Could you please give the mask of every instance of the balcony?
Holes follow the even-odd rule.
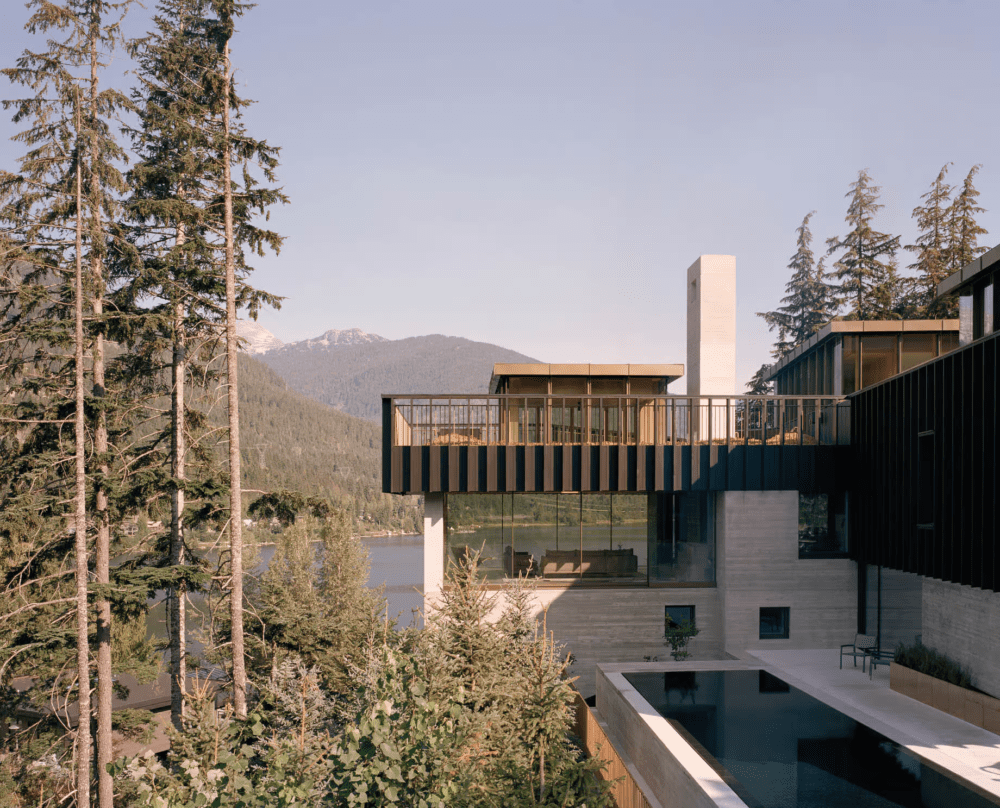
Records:
[[[627,396],[404,395],[383,397],[383,487],[386,492],[405,493],[463,491],[629,491],[810,489],[819,464],[832,459],[830,452],[850,444],[850,404],[845,398],[822,396],[735,396],[731,397]]]

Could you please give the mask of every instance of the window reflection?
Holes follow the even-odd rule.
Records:
[[[885,380],[897,374],[897,339],[895,335],[866,335],[861,336],[861,357],[862,369],[860,386],[866,388]]]
[[[860,389],[859,380],[859,365],[858,337],[854,335],[845,335],[843,339],[842,362],[842,379],[843,387],[842,394],[846,395],[855,392]]]
[[[936,335],[932,333],[923,334],[917,333],[903,333],[900,338],[901,342],[900,349],[901,371],[905,371],[934,358],[936,351]]]
[[[480,567],[487,581],[499,582],[506,578],[522,576],[563,583],[647,583],[647,494],[595,494],[561,493],[557,494],[450,494],[448,498],[445,565],[458,564],[472,552],[481,552]]]
[[[708,492],[687,492],[678,494],[650,494],[652,512],[650,518],[650,583],[693,582],[710,583],[715,581],[715,527],[714,496]]]
[[[846,493],[840,492],[832,494],[799,495],[799,535],[798,540],[799,558],[823,558],[846,557],[848,551],[847,538],[847,504]]]

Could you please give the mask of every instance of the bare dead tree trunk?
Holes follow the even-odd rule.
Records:
[[[185,399],[186,347],[184,328],[184,301],[175,302],[173,328],[171,434],[172,482],[170,562],[172,566],[184,564],[186,560],[183,515],[185,504],[184,482],[186,473]],[[186,586],[181,582],[169,592],[170,657],[171,661],[171,718],[175,727],[180,731],[185,708],[186,677]],[[185,241],[185,230],[182,224],[177,227],[176,247],[182,246]]]
[[[113,779],[107,768],[113,762],[112,693],[111,604],[106,594],[96,600],[97,622],[96,631],[97,653],[97,763],[98,805],[102,808],[113,808]],[[91,165],[90,186],[91,230],[91,280],[93,292],[92,308],[96,326],[93,354],[93,394],[99,403],[105,397],[105,354],[102,316],[105,285],[102,260],[98,244],[102,236],[101,202],[97,170],[99,158],[95,128],[91,126]],[[97,583],[106,585],[110,583],[110,526],[106,480],[109,474],[107,416],[102,406],[96,409],[94,451],[98,460],[95,487],[96,557],[95,571]],[[91,61],[89,117],[93,123],[97,118],[99,13],[95,6],[92,11],[89,42]]]
[[[88,581],[88,556],[86,521],[86,487],[84,397],[83,270],[82,174],[78,152],[76,169],[76,260],[74,282],[75,416],[75,536],[77,615],[77,666],[79,715],[76,743],[76,803],[79,808],[89,808],[92,755],[90,728],[91,705],[90,698],[87,585]],[[78,90],[77,95],[76,123],[78,151],[81,127]]]
[[[230,492],[230,535],[231,571],[230,608],[232,639],[232,670],[234,689],[234,704],[236,715],[243,718],[247,715],[245,657],[243,627],[242,510],[238,399],[236,319],[235,260],[231,166],[230,92],[232,74],[228,41],[225,46],[226,87],[223,110],[224,140],[224,203],[226,314]]]

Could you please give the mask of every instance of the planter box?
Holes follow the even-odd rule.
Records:
[[[987,695],[951,684],[892,662],[890,669],[890,688],[895,691],[991,732],[1000,734],[1000,700]]]

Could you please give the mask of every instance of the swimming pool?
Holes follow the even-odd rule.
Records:
[[[964,782],[912,754],[909,750],[763,670],[682,671],[624,674],[626,680],[670,723],[747,805],[753,808],[892,808],[976,808],[1000,805],[1000,801],[974,791]]]

